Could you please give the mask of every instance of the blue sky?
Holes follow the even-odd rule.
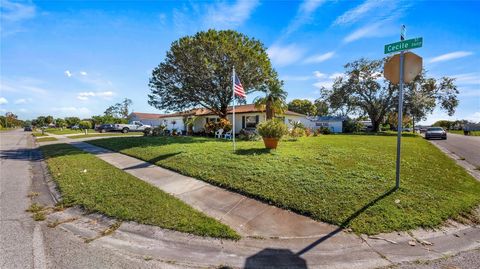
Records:
[[[180,37],[211,28],[220,29],[234,29],[262,41],[267,48],[274,67],[285,82],[289,100],[296,98],[315,99],[319,97],[319,86],[330,87],[334,76],[342,72],[344,63],[363,57],[374,59],[383,57],[383,45],[399,40],[400,24],[407,25],[407,38],[424,37],[424,46],[414,52],[424,58],[424,66],[432,77],[450,76],[456,77],[460,92],[460,104],[453,119],[465,119],[480,121],[480,24],[478,19],[479,1],[253,1],[107,1],[23,1],[1,0],[1,26],[0,112],[12,111],[22,118],[31,118],[42,115],[86,117],[102,113],[106,107],[127,97],[133,100],[133,110],[140,112],[160,112],[147,104],[148,82],[152,69],[162,61],[171,43]],[[435,111],[425,123],[431,123],[439,119],[450,119],[443,112]],[[252,100],[257,94],[251,94],[248,99]]]

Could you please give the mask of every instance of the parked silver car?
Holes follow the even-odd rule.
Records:
[[[425,138],[428,139],[439,138],[445,140],[447,139],[447,134],[445,130],[441,127],[428,127],[425,133]]]

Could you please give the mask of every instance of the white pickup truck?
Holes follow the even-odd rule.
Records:
[[[151,126],[149,125],[144,124],[139,121],[134,121],[128,124],[115,124],[114,127],[116,131],[121,131],[122,133],[135,132],[142,132],[147,128],[151,128]]]

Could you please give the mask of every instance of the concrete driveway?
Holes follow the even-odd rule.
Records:
[[[449,133],[447,140],[430,140],[431,142],[436,144],[444,148],[458,156],[465,159],[465,161],[469,163],[475,167],[480,167],[480,136],[467,136]]]

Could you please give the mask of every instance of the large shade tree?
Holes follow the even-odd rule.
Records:
[[[257,89],[266,83],[274,76],[270,61],[263,44],[259,41],[232,30],[219,31],[209,30],[205,32],[199,32],[193,36],[186,36],[172,43],[170,50],[166,53],[166,60],[154,69],[148,85],[151,90],[148,103],[158,109],[179,111],[194,107],[205,107],[224,119],[227,115],[227,107],[232,101],[232,70],[234,66],[236,73],[240,78],[243,86],[247,93]]]
[[[345,76],[336,78],[331,90],[324,92],[325,99],[334,111],[347,111],[348,113],[355,112],[361,115],[367,115],[372,123],[373,130],[378,131],[381,124],[387,114],[395,111],[398,106],[398,98],[399,86],[395,85],[383,80],[382,75],[384,60],[373,60],[362,59],[351,62],[345,65]],[[424,119],[437,106],[447,111],[452,116],[458,103],[457,95],[458,91],[452,78],[444,77],[438,81],[433,78],[427,78],[424,71],[411,83],[405,85],[405,90],[404,113],[416,120]]]
[[[309,100],[305,99],[294,99],[288,103],[288,110],[302,114],[307,115],[315,115],[317,109],[315,105]]]

